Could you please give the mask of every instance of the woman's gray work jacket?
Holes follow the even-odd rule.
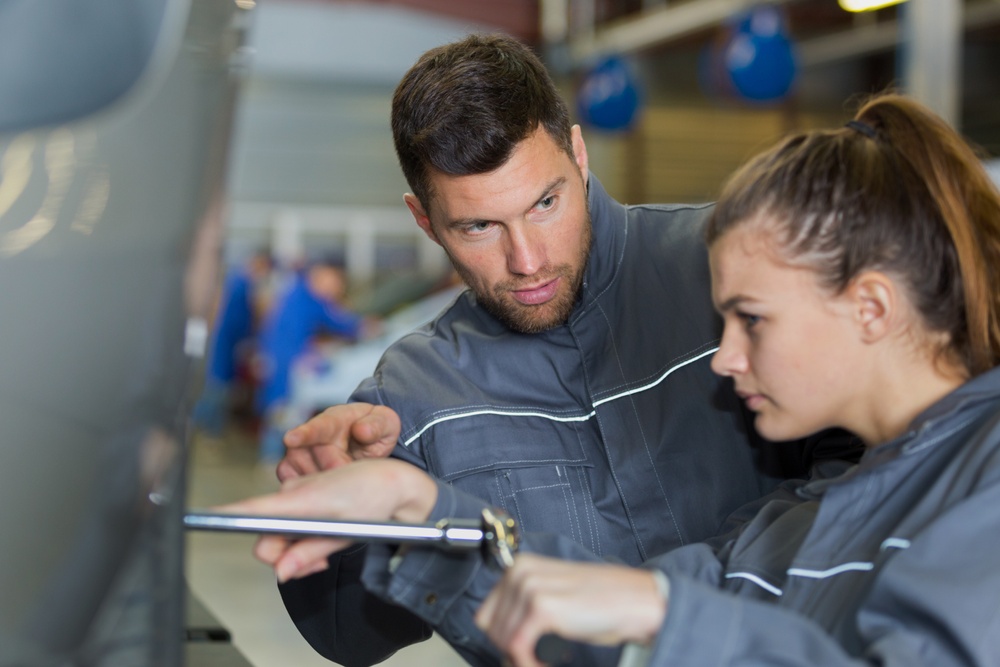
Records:
[[[656,562],[671,578],[669,613],[656,643],[652,665],[808,665],[818,667],[877,665],[884,667],[994,667],[1000,664],[1000,369],[994,369],[960,387],[920,415],[906,434],[867,453],[858,466],[836,480],[810,484],[798,492],[810,500],[802,504],[773,503],[748,526],[738,540],[716,556],[698,544],[675,551]]]

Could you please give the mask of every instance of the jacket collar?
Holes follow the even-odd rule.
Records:
[[[918,414],[905,433],[890,441],[866,451],[861,461],[839,477],[815,479],[799,489],[796,493],[802,498],[815,500],[820,498],[829,487],[845,483],[873,468],[912,453],[932,450],[937,444],[949,441],[948,436],[981,414],[983,410],[995,410],[1000,398],[1000,366],[969,380]]]
[[[1000,368],[994,368],[967,381],[917,415],[904,435],[887,445],[899,442],[899,446],[905,451],[918,444],[915,440],[918,435],[928,436],[942,424],[951,425],[960,413],[982,407],[985,403],[994,404],[1000,396]]]
[[[979,375],[964,383],[920,413],[914,420],[910,430],[918,430],[933,422],[939,421],[960,411],[967,407],[986,401],[996,399],[1000,394],[1000,366]]]
[[[614,280],[622,261],[627,233],[626,223],[627,215],[626,207],[616,201],[608,194],[594,174],[590,172],[588,180],[588,203],[592,227],[592,243],[584,276],[581,297],[570,318],[571,322],[575,321],[606,289]]]
[[[867,451],[860,464],[860,469],[867,469],[898,457],[924,450],[949,440],[948,436],[981,414],[984,409],[994,410],[1000,397],[1000,368],[994,368],[966,382],[934,403],[916,416],[907,431],[896,438]]]

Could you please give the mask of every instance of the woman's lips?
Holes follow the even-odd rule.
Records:
[[[749,394],[741,393],[740,396],[748,409],[755,412],[759,410],[767,399],[764,396],[759,394]]]

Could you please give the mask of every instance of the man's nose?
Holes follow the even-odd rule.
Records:
[[[512,273],[522,275],[533,275],[544,267],[547,260],[544,234],[542,230],[536,229],[527,224],[517,224],[508,226],[508,245],[507,256],[508,268]]]

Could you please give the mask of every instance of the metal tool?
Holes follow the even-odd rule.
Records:
[[[473,550],[482,548],[485,538],[483,521],[471,519],[445,519],[433,524],[410,524],[394,522],[368,522],[222,514],[196,511],[186,513],[183,520],[186,528],[198,530],[278,534],[299,537],[334,537],[366,542],[399,543],[414,543],[450,551]]]
[[[278,534],[299,537],[334,537],[357,541],[421,545],[449,551],[484,549],[486,553],[502,570],[512,566],[519,542],[517,527],[513,518],[499,510],[484,509],[481,519],[444,519],[436,523],[414,524],[395,522],[367,522],[338,520],[304,519],[284,517],[237,515],[194,511],[186,513],[183,521],[186,528],[198,530]]]
[[[198,511],[192,511],[185,514],[183,521],[186,528],[196,530],[277,534],[295,537],[333,537],[358,541],[417,545],[449,551],[468,551],[480,549],[503,571],[512,566],[519,546],[519,534],[516,522],[510,515],[500,509],[483,509],[481,519],[444,519],[436,523],[412,524],[393,522],[369,522],[223,514]],[[573,664],[573,644],[556,634],[546,634],[539,639],[535,651],[537,659],[552,665]]]

